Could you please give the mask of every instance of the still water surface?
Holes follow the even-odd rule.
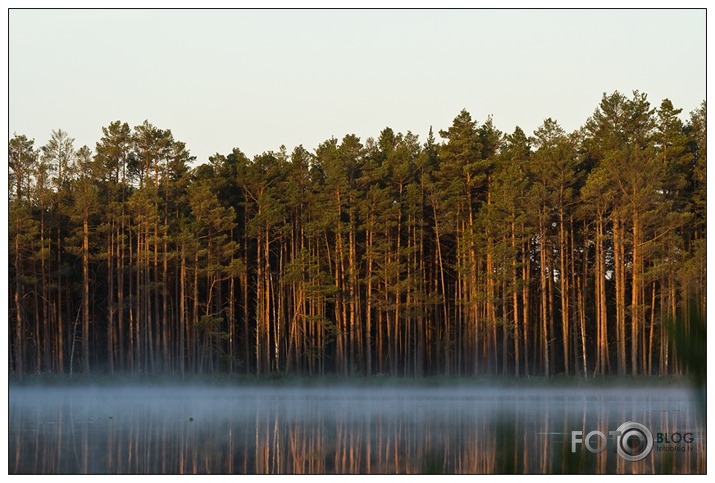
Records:
[[[436,473],[461,474],[523,473],[534,474],[569,473],[706,473],[706,434],[690,392],[680,388],[617,388],[531,389],[471,387],[460,385],[417,388],[370,387],[348,388],[313,387],[301,388],[273,387],[11,387],[9,394],[9,473],[192,474],[403,474]],[[628,421],[642,423],[653,433],[653,448],[644,459],[632,463],[619,456],[612,432]],[[593,447],[606,446],[600,453],[590,453],[582,442],[572,446],[572,431],[599,431],[606,436],[603,440],[595,433],[588,442]]]

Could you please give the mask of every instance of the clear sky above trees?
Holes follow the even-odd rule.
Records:
[[[668,97],[688,114],[705,98],[705,10],[227,10],[11,10],[9,14],[9,132],[35,138],[38,145],[45,144],[52,130],[63,129],[76,139],[76,145],[92,146],[101,135],[99,128],[119,119],[135,126],[148,119],[160,126],[169,126],[200,163],[215,153],[238,147],[250,157],[285,144],[290,152],[297,143],[312,151],[325,139],[354,133],[363,140],[388,126],[403,132],[411,131],[424,140],[431,124],[437,129],[449,125],[455,113],[464,107],[481,123],[492,113],[496,127],[510,133],[518,123],[529,136],[548,116],[554,118],[568,131],[576,129],[593,111],[603,92],[642,90],[654,101]]]

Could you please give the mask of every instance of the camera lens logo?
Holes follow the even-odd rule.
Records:
[[[634,422],[627,422],[619,426],[615,433],[616,435],[617,452],[619,456],[626,460],[634,462],[642,460],[649,455],[653,447],[653,437],[651,432],[647,427],[642,424]]]

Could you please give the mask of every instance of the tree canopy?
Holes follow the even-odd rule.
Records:
[[[249,159],[238,147],[198,165],[185,144],[147,121],[133,128],[118,120],[107,125],[95,147],[75,147],[73,138],[59,128],[40,148],[23,134],[9,140],[9,228],[10,370],[18,375],[42,372],[210,373],[214,372],[370,375],[483,374],[670,374],[683,372],[668,336],[667,324],[697,307],[705,314],[706,164],[705,102],[684,119],[668,98],[654,109],[645,94],[635,91],[630,98],[618,92],[606,94],[582,128],[569,133],[550,117],[529,136],[518,127],[508,134],[497,129],[490,117],[480,123],[463,109],[449,125],[421,143],[416,135],[386,128],[376,137],[363,140],[352,134],[326,140],[312,151],[299,145],[290,153],[282,146]]]

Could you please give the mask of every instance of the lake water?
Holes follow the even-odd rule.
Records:
[[[502,388],[462,385],[425,387],[222,387],[180,386],[168,387],[9,387],[9,473],[192,474],[366,474],[643,473],[706,473],[706,433],[691,392],[682,388]],[[625,423],[642,423],[650,434],[651,448],[641,428]]]

